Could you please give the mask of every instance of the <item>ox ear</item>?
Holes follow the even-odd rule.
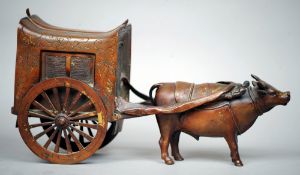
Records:
[[[252,85],[255,87],[258,87],[258,89],[262,89],[263,90],[267,88],[264,86],[262,82],[256,81],[252,81]]]
[[[257,87],[258,86],[256,81],[252,81],[252,85],[255,87]]]
[[[262,82],[258,81],[257,80],[257,84],[259,88],[260,89],[264,89],[262,90],[266,89],[266,87]]]
[[[261,79],[257,76],[253,74],[251,74],[251,77],[255,79],[257,81],[261,81]]]

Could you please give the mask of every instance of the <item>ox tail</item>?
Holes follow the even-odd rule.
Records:
[[[152,104],[155,105],[156,105],[156,103],[154,99],[152,93],[153,95],[152,91],[153,93],[153,90],[157,89],[163,84],[160,83],[156,83],[158,84],[155,84],[150,88],[149,92],[149,96]]]
[[[129,89],[136,95],[144,100],[149,102],[150,100],[151,102],[151,98],[148,96],[140,92],[133,87],[129,82],[127,78],[122,78],[122,80],[125,86]]]

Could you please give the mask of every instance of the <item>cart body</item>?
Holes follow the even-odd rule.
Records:
[[[49,78],[62,77],[68,77],[76,79],[85,83],[92,87],[102,100],[106,108],[107,112],[108,121],[116,121],[118,118],[114,115],[115,103],[114,104],[115,97],[121,97],[128,100],[129,96],[129,90],[121,83],[121,78],[130,78],[131,48],[131,26],[126,22],[114,29],[108,32],[94,32],[66,29],[50,25],[45,22],[36,15],[31,15],[20,20],[20,25],[18,29],[16,65],[15,78],[15,86],[14,105],[12,108],[12,113],[17,115],[23,98],[30,88],[37,83]]]

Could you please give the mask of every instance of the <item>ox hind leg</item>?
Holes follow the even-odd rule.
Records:
[[[229,135],[225,137],[225,139],[227,142],[231,152],[232,163],[233,162],[235,166],[243,166],[243,164],[241,160],[240,159],[239,152],[238,152],[237,135],[235,134],[229,134]]]
[[[180,161],[184,160],[184,159],[181,155],[179,151],[179,147],[178,147],[180,135],[181,133],[181,131],[178,131],[174,133],[171,138],[171,142],[172,156],[173,156],[175,160]]]
[[[160,140],[159,138],[159,143],[161,151],[161,157],[167,165],[171,165],[175,163],[169,155],[168,150],[171,139],[171,137],[173,134],[173,124],[172,120],[173,116],[171,115],[157,115],[157,120],[159,127],[161,135]]]

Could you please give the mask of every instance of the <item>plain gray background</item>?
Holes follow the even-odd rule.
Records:
[[[0,97],[0,170],[1,174],[114,174],[295,174],[299,174],[300,166],[300,115],[299,77],[300,73],[300,1],[280,0],[201,1],[140,1],[70,1],[27,1],[1,0],[0,5],[1,38],[0,77],[1,86]],[[244,164],[243,168],[234,167],[231,162],[228,147],[223,138],[200,138],[199,142],[184,134],[181,135],[180,148],[185,161],[176,163],[172,166],[167,166],[161,161],[158,143],[159,133],[155,118],[151,116],[134,119],[126,120],[122,131],[112,143],[81,164],[73,165],[55,165],[42,161],[27,148],[20,136],[18,130],[14,128],[16,117],[9,112],[13,103],[15,58],[16,50],[16,31],[19,19],[25,16],[25,10],[28,6],[33,14],[36,14],[51,24],[65,27],[105,31],[112,29],[128,18],[133,26],[132,49],[132,77],[131,81],[137,88],[146,93],[151,85],[158,82],[183,80],[196,83],[228,80],[239,82],[246,80],[251,80],[250,73],[254,73],[281,90],[290,90],[292,98],[289,104],[285,107],[280,106],[260,117],[251,129],[239,137],[240,154]],[[131,101],[138,102],[138,98],[131,96]]]

